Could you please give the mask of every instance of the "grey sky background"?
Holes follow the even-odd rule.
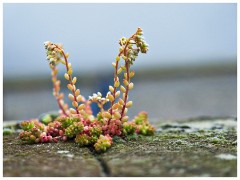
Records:
[[[74,72],[83,73],[96,73],[103,72],[111,68],[111,62],[115,60],[119,48],[118,41],[122,36],[129,36],[135,32],[138,27],[142,27],[144,32],[146,41],[150,45],[150,49],[147,55],[141,55],[135,64],[135,68],[182,66],[195,65],[207,63],[221,63],[236,62],[237,52],[237,4],[129,4],[80,4],[3,4],[3,58],[4,78],[48,75],[50,71],[45,56],[45,52],[43,42],[48,40],[58,43],[63,43],[66,51],[70,53],[69,61],[72,63]]]

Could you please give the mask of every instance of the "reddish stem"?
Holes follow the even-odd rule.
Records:
[[[65,62],[65,64],[67,72],[69,71],[68,62],[67,58],[63,50],[56,45],[56,46],[61,52],[64,58]],[[74,84],[72,82],[72,75],[69,75],[69,81],[72,86],[74,86]],[[75,101],[78,102],[77,99],[76,95],[75,97],[75,93],[74,88],[72,91],[74,98]],[[75,107],[77,114],[80,114],[78,110],[78,107]]]
[[[124,100],[124,104],[122,109],[120,121],[121,121],[124,115],[124,111],[126,107],[128,93],[129,91],[129,84],[128,86],[127,84],[126,89]],[[129,63],[127,62],[125,62],[125,64],[127,75],[127,79],[128,83],[130,83],[129,68]]]
[[[56,93],[55,97],[57,101],[59,107],[62,111],[65,116],[69,116],[68,115],[60,102],[59,93],[56,89],[57,89],[57,87],[56,83],[53,82],[54,88],[55,93]],[[52,77],[57,80],[57,76],[54,72],[56,69],[56,67],[54,67],[53,70]]]
[[[129,44],[129,41],[134,38],[134,36],[137,34],[133,34],[129,39],[129,40],[126,44],[124,48],[118,55],[120,57],[123,53],[126,57],[126,49]],[[112,109],[113,104],[114,106],[115,101],[115,97],[116,89],[118,88],[114,87],[113,95],[114,99],[113,102],[111,102],[110,114],[112,115],[113,114]],[[117,78],[118,62],[120,61],[117,61],[116,64],[114,78],[114,83]],[[111,117],[108,121],[108,124],[110,124],[110,122],[112,118]],[[126,93],[127,95],[128,93],[128,88],[127,86]],[[127,73],[128,75],[129,78],[129,72]],[[120,120],[122,119],[122,115],[121,114],[121,118]],[[125,110],[125,106],[124,104],[124,108]],[[126,63],[125,64],[126,66]]]

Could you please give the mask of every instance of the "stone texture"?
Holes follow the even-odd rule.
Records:
[[[3,147],[3,175],[6,176],[97,176],[120,176],[127,177],[138,176],[136,177],[149,176],[157,177],[179,176],[183,177],[188,176],[195,176],[199,177],[206,176],[237,176],[237,134],[236,129],[237,121],[233,118],[213,118],[205,117],[167,123],[162,123],[156,124],[157,132],[155,136],[133,136],[122,139],[120,138],[114,138],[114,144],[105,154],[98,154],[91,148],[79,148],[73,142],[26,145],[21,144],[16,134],[4,136]]]

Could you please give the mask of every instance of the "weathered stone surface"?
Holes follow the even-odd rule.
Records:
[[[21,144],[16,135],[10,135],[4,136],[3,157],[3,176],[20,176],[49,177],[72,176],[105,176],[98,161],[91,154],[88,148],[80,148],[75,145],[75,143],[71,142],[61,143],[63,142],[55,143],[37,144],[31,145]]]
[[[167,123],[161,123],[156,125],[157,129],[157,134],[153,136],[136,136],[124,138],[114,138],[114,144],[105,154],[98,154],[91,148],[79,148],[73,142],[61,143],[56,143],[28,145],[23,145],[16,139],[17,135],[8,135],[4,137],[3,175],[6,176],[125,176],[199,176],[237,176],[237,144],[236,119],[232,118],[197,118],[191,120]]]

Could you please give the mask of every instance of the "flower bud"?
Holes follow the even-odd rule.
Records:
[[[78,96],[80,93],[80,89],[77,89],[75,92],[75,96]]]
[[[61,63],[64,65],[66,65],[65,59],[64,61],[62,58]]]
[[[121,116],[121,114],[117,111],[115,112],[114,113],[114,117],[115,119],[119,119]]]
[[[79,105],[78,109],[79,111],[84,109],[86,107],[84,106],[86,105],[83,104]]]
[[[127,108],[131,107],[133,103],[132,101],[129,101],[126,105]]]
[[[68,63],[68,68],[71,69],[71,63]]]
[[[116,66],[116,63],[113,62],[112,65],[115,69]]]
[[[77,78],[75,76],[72,81],[73,84],[75,84],[77,80]]]
[[[74,107],[78,107],[78,103],[75,101],[73,101],[72,104]]]
[[[72,108],[70,108],[70,113],[72,114],[76,114],[76,110],[75,110]]]
[[[110,93],[111,91],[113,93],[114,92],[114,88],[111,86],[109,86]]]
[[[68,97],[70,100],[74,101],[74,96],[71,94],[69,94]]]
[[[131,82],[128,87],[129,87],[129,90],[133,89],[134,85],[132,82]]]
[[[121,66],[122,71],[123,70],[126,70],[126,67],[125,66]]]
[[[132,70],[130,73],[130,78],[132,78],[135,74],[134,70],[133,72]]]
[[[121,110],[122,110],[123,106],[124,105],[121,105],[118,101],[118,109]]]
[[[120,74],[122,72],[122,68],[120,68],[117,70],[117,74]]]
[[[125,108],[124,113],[125,115],[128,111],[128,108]]]
[[[126,79],[123,79],[123,82],[126,87],[130,84],[129,83]]]
[[[69,80],[69,76],[66,72],[64,75],[64,76],[66,80]]]
[[[83,96],[79,95],[77,97],[77,102],[78,102],[82,101],[82,97]]]
[[[109,99],[112,103],[114,100],[114,98],[112,94],[111,96],[110,92],[107,97],[107,99]]]
[[[75,91],[76,90],[76,86],[74,84],[73,86],[73,91]]]
[[[127,58],[126,56],[122,56],[122,57],[126,62]]]
[[[103,116],[107,118],[111,118],[111,114],[109,112],[105,112],[104,111]]]
[[[119,61],[120,60],[120,56],[117,56],[116,59],[116,61]]]
[[[120,89],[124,94],[126,91],[126,90],[121,84]]]
[[[124,73],[124,78],[127,79],[127,73]]]
[[[123,100],[120,98],[119,97],[119,101],[118,99],[120,105],[124,105],[125,104]]]
[[[69,57],[69,53],[67,53],[65,55],[67,59]]]
[[[67,87],[71,92],[73,90],[73,86],[70,84],[68,84]]]
[[[67,75],[71,75],[73,73],[72,69],[69,69],[67,73],[69,74]]]
[[[60,98],[59,102],[62,106],[64,103],[65,102],[61,99]]]
[[[113,110],[117,109],[119,107],[118,103],[115,103],[112,107]]]
[[[115,80],[114,87],[119,87],[120,83],[118,80],[116,82]]]
[[[120,91],[117,91],[115,94],[115,98],[119,97],[120,95]]]
[[[122,119],[122,122],[126,122],[130,119],[129,118],[128,116],[124,116]]]

